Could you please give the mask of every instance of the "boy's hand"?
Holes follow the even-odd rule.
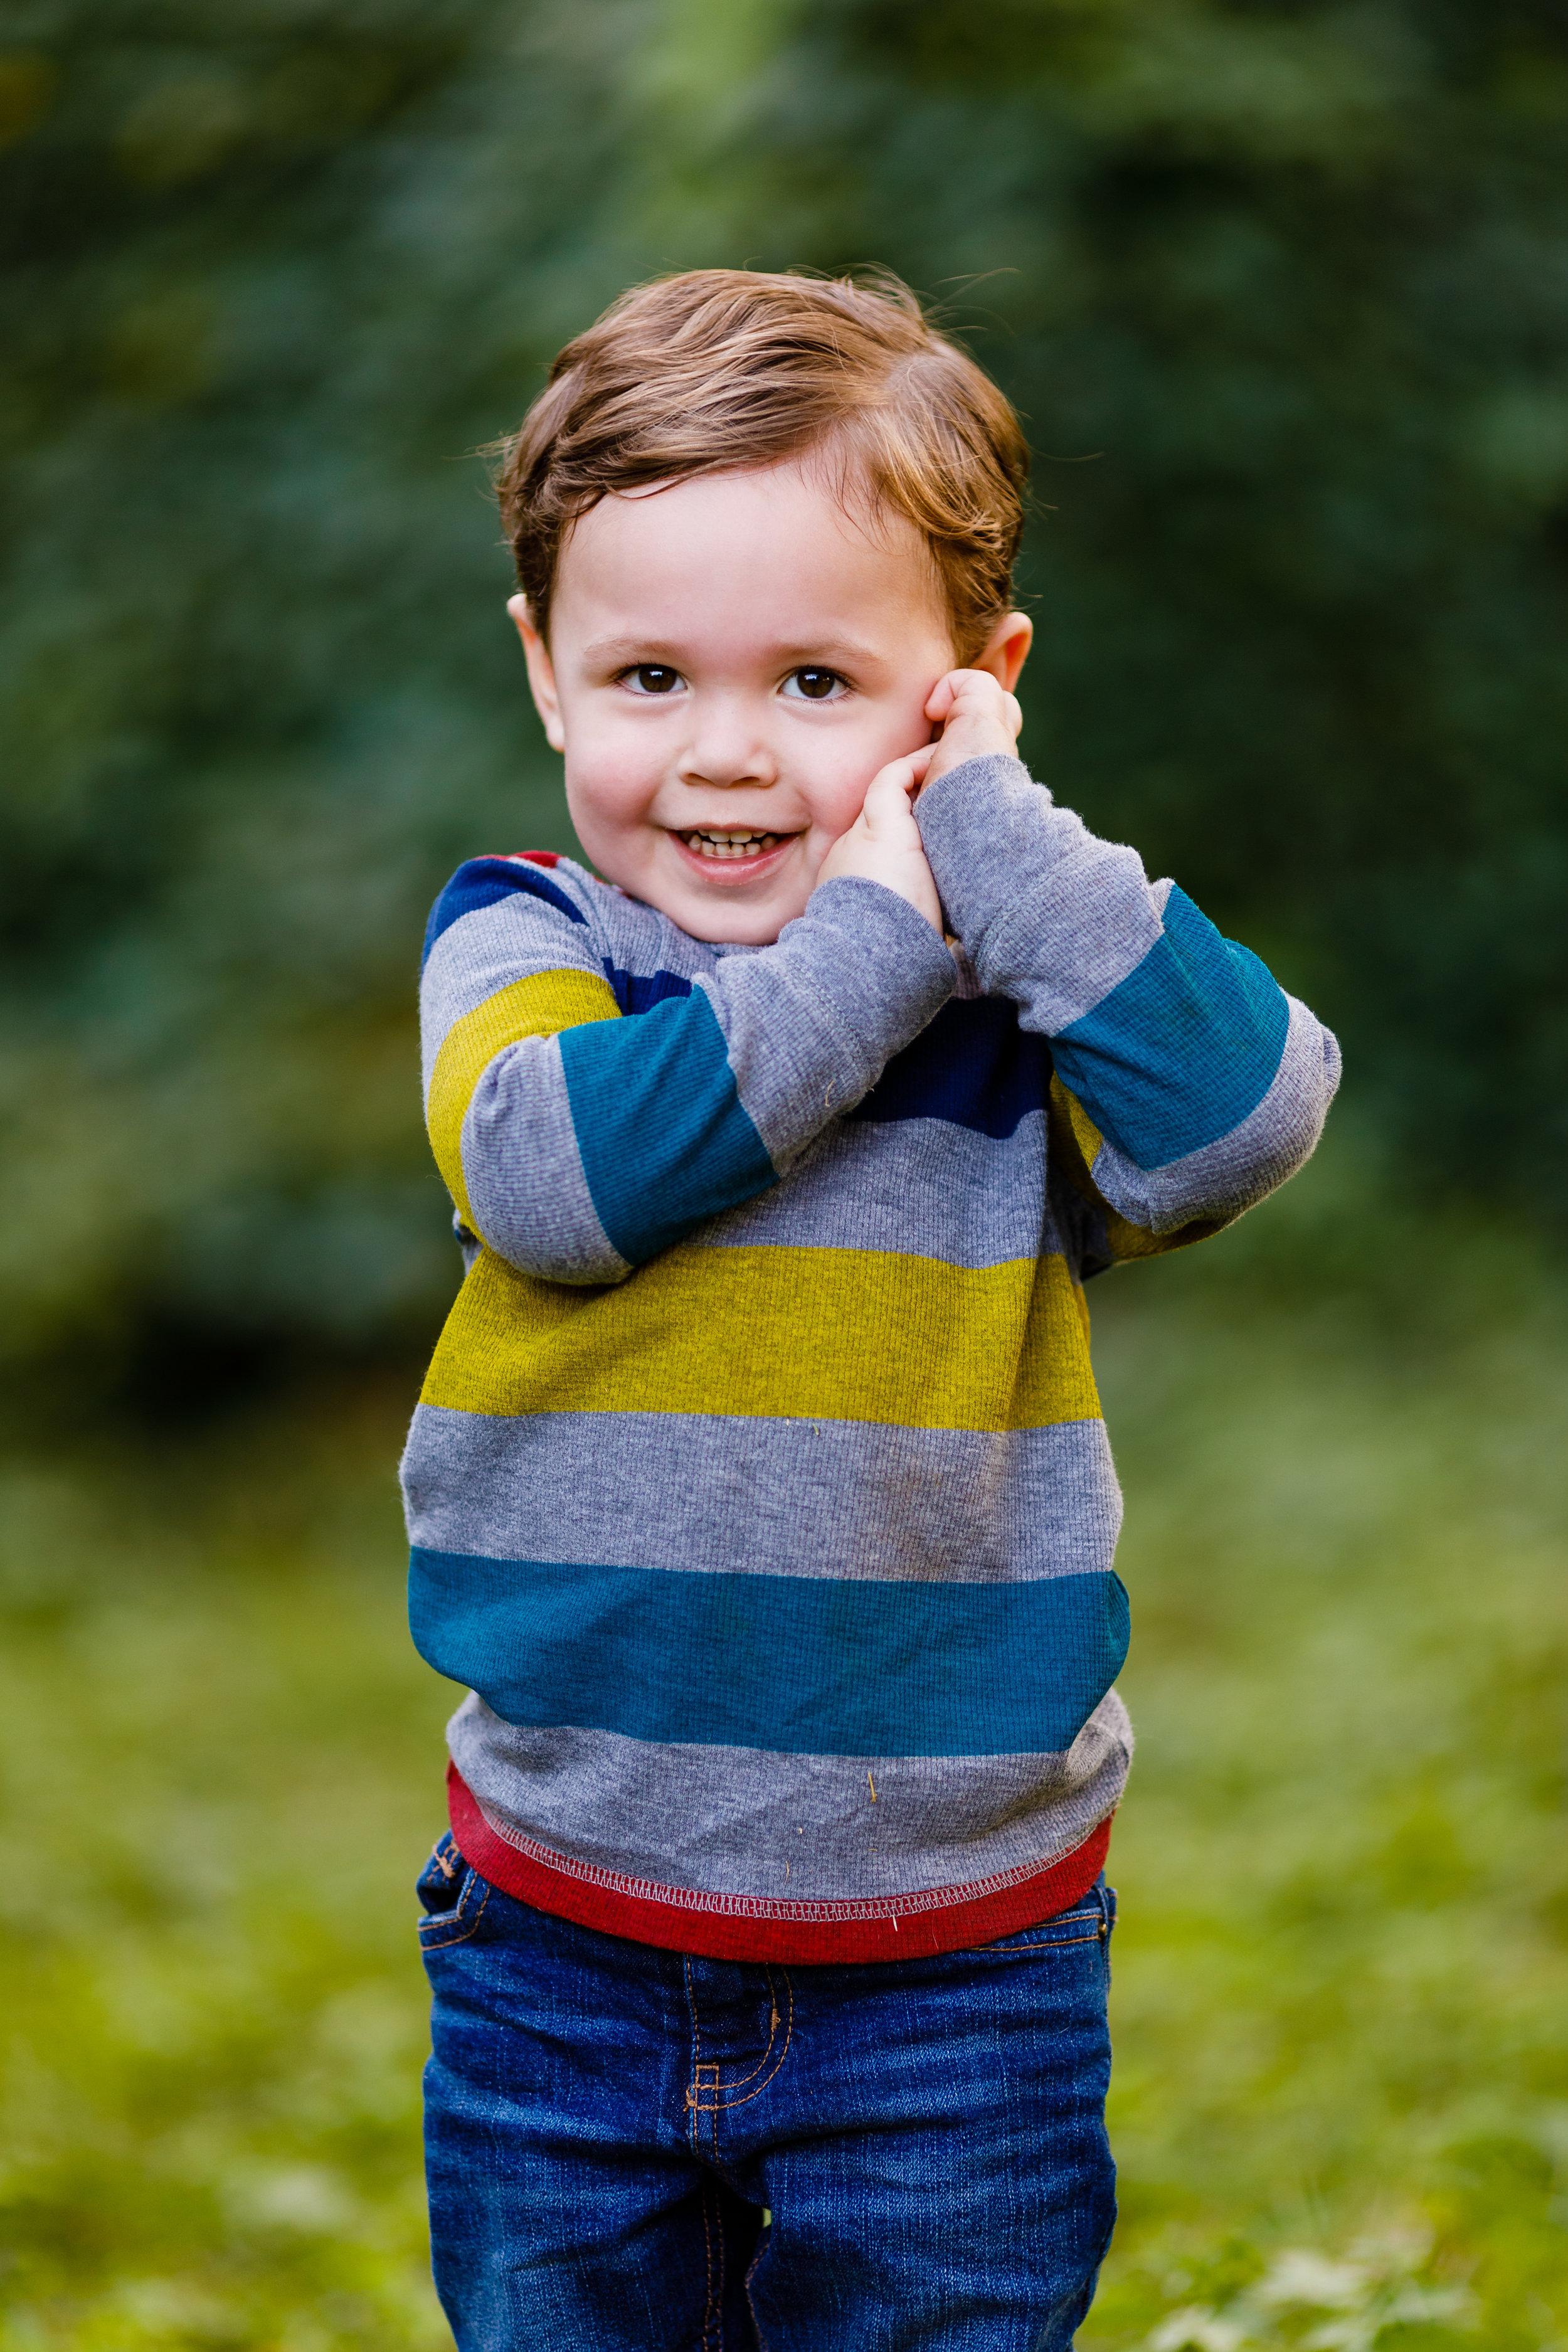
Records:
[[[939,680],[925,707],[925,717],[943,728],[923,779],[924,785],[971,758],[994,753],[1014,756],[1023,718],[1018,701],[991,673],[972,669],[954,669]]]
[[[912,796],[925,779],[938,746],[928,746],[886,765],[872,779],[858,820],[830,847],[818,872],[817,884],[850,876],[869,879],[895,892],[924,916],[940,936],[943,929],[940,900],[910,807]]]

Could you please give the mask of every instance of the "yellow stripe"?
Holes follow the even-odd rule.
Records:
[[[927,1258],[867,1251],[780,1247],[706,1247],[684,1243],[663,1253],[618,1286],[597,1290],[548,1283],[521,1275],[487,1250],[468,1276],[438,1344],[423,1394],[428,1404],[497,1416],[558,1412],[633,1412],[847,1420],[920,1427],[999,1431],[1100,1417],[1083,1296],[1060,1255],[971,1270]]]
[[[1185,1226],[1163,1235],[1127,1221],[1107,1203],[1103,1209],[1108,1239],[1112,1255],[1120,1261],[1161,1255],[1212,1234],[1217,1228],[1212,1221],[1205,1223],[1196,1230]]]
[[[1078,1190],[1091,1192],[1098,1202],[1100,1196],[1092,1182],[1091,1170],[1104,1139],[1079,1101],[1053,1072],[1049,1084],[1050,1139],[1054,1151],[1064,1163]]]
[[[1050,1145],[1078,1191],[1092,1201],[1103,1213],[1109,1245],[1116,1259],[1128,1260],[1161,1255],[1205,1238],[1220,1229],[1223,1220],[1196,1220],[1164,1235],[1135,1224],[1116,1212],[1093,1181],[1092,1170],[1104,1139],[1078,1099],[1053,1073],[1050,1087]]]
[[[471,1222],[460,1151],[461,1129],[473,1092],[489,1064],[504,1047],[530,1035],[554,1034],[570,1027],[621,1016],[613,992],[602,976],[565,967],[511,982],[453,1024],[443,1042],[435,1066],[426,1114],[430,1140],[440,1171],[466,1221]]]

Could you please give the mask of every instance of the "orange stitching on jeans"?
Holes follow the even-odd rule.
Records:
[[[438,1938],[426,1936],[424,1927],[439,1918],[440,1915],[432,1915],[432,1920],[420,1923],[420,1948],[425,1951],[443,1949],[470,1938],[477,1930],[493,1890],[489,1882],[479,1878],[477,1872],[475,1879],[485,1886],[485,1893],[471,1921],[461,1932]],[[462,1898],[453,1916],[455,1921],[462,1916]]]
[[[782,2067],[787,2055],[793,2035],[793,1986],[788,1970],[781,1968],[780,1972],[784,1981],[788,2009],[784,2042],[773,2068],[754,2090],[748,2092],[744,2098],[715,2100],[712,2106],[701,2110],[714,2115],[721,2108],[725,2109],[750,2102],[766,2089]],[[776,2027],[770,2032],[769,2051],[776,2035]],[[752,2081],[758,2069],[753,2069],[753,2074],[739,2078],[743,2082]],[[768,1971],[771,1984],[773,1972],[770,1965]],[[714,2130],[715,2151],[717,2145],[715,2122]],[[767,2063],[765,2054],[762,2064]]]
[[[765,2066],[772,2053],[780,2021],[776,1987],[774,1982],[772,1964],[763,1963],[769,1983],[771,2013],[769,2040],[762,2058],[749,2074],[738,2078],[727,2087],[731,2089],[739,2089],[746,2083],[753,2081]],[[713,2070],[716,2077],[720,2070],[716,2066]],[[716,2080],[712,2087],[717,2090],[718,2084]]]

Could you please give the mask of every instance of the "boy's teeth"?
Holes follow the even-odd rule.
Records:
[[[721,858],[728,858],[760,854],[776,846],[783,836],[771,833],[715,833],[692,829],[682,835],[688,845],[702,856]]]

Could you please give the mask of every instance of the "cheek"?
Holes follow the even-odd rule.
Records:
[[[931,731],[920,701],[913,701],[908,710],[879,711],[834,739],[814,767],[810,793],[814,825],[824,836],[837,839],[859,815],[867,789],[877,772],[892,761],[907,755],[930,740]]]
[[[637,730],[598,730],[575,736],[568,730],[565,761],[565,783],[569,807],[580,832],[585,825],[603,835],[635,826],[643,819],[658,782],[658,765],[647,758],[647,743],[637,740]]]
[[[862,760],[847,775],[818,780],[810,795],[811,830],[825,855],[827,845],[850,828],[860,814],[869,780],[880,762]]]

